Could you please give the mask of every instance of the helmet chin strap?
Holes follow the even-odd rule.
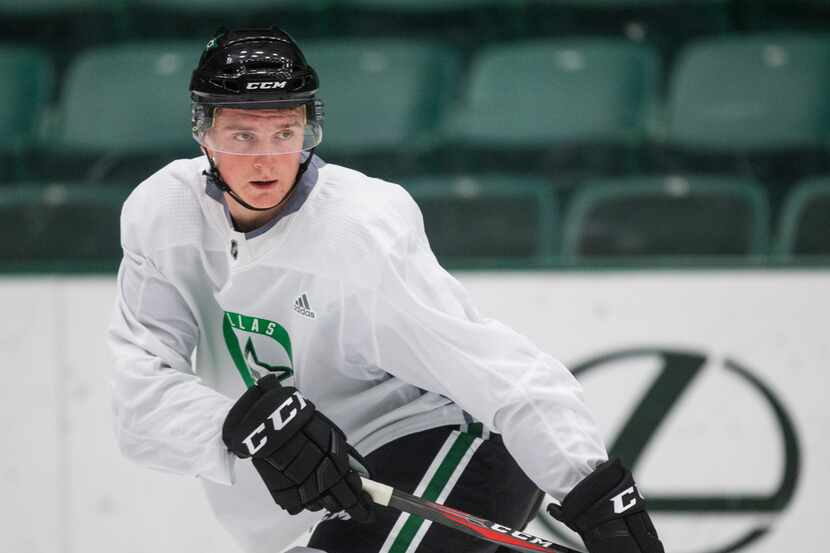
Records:
[[[309,150],[309,154],[305,161],[300,164],[297,175],[294,182],[289,190],[279,202],[272,206],[262,208],[254,207],[242,199],[225,181],[221,175],[213,159],[203,146],[202,150],[205,154],[210,164],[210,170],[203,171],[203,174],[217,186],[221,191],[226,193],[232,197],[236,202],[245,208],[250,210],[262,212],[271,210],[281,206],[289,199],[295,189],[297,184],[304,173],[307,169],[313,157],[314,149]]]

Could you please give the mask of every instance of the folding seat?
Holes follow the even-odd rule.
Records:
[[[418,159],[435,143],[435,132],[458,78],[458,55],[454,50],[429,42],[392,39],[340,39],[301,43],[306,58],[320,76],[320,96],[325,104],[324,136],[320,151],[327,161],[348,164],[376,175],[387,176],[419,166]]]
[[[181,41],[146,41],[120,44],[88,50],[72,62],[65,80],[55,127],[44,147],[44,166],[53,168],[59,174],[47,173],[47,177],[107,179],[122,175],[134,184],[174,158],[199,155],[198,147],[191,137],[188,87],[191,73],[202,50],[201,42]]]
[[[285,30],[295,38],[324,35],[328,30],[331,22],[327,8],[332,3],[327,0],[129,0],[132,27],[141,37],[168,38],[200,38],[206,42],[208,37],[221,26],[232,28],[277,25]]]
[[[830,29],[830,3],[825,0],[737,0],[736,9],[740,23],[745,28],[756,30],[811,30],[820,31]]]
[[[246,11],[263,12],[271,10],[276,14],[283,9],[294,9],[302,5],[311,6],[318,8],[325,4],[320,0],[238,0],[231,2],[224,0],[131,0],[132,5],[156,7],[179,12],[188,12],[195,16],[208,13],[220,13],[224,15],[231,15]],[[266,24],[261,20],[259,24]]]
[[[121,206],[127,194],[126,189],[109,186],[85,186],[79,183],[20,183],[0,188],[0,224],[7,239],[0,244],[0,265],[6,269],[115,269],[121,256],[119,222]]]
[[[718,151],[778,149],[819,145],[830,135],[830,35],[771,34],[755,36],[743,36],[705,41],[694,44],[684,54],[673,74],[669,102],[669,139],[671,143],[689,148]]]
[[[558,172],[572,164],[576,169],[603,170],[631,170],[636,161],[635,154],[655,113],[659,78],[659,66],[656,54],[648,47],[621,39],[588,39],[527,41],[493,46],[482,51],[473,61],[459,107],[448,124],[446,153],[475,167],[491,164],[516,170],[550,170]],[[459,150],[467,155],[460,158]]]
[[[483,7],[491,7],[497,3],[492,0],[345,0],[346,4],[351,7],[373,8],[386,11],[404,13],[440,13],[449,12],[457,10],[472,10]]]
[[[432,247],[441,261],[453,265],[534,264],[549,261],[556,241],[557,203],[549,184],[544,178],[501,174],[503,175],[425,176],[404,181],[405,185],[419,205],[423,214],[425,228]]]
[[[53,67],[48,57],[42,50],[4,45],[0,47],[0,72],[4,77],[0,82],[0,180],[6,181],[17,176],[19,155],[32,145],[53,91]]]
[[[633,41],[650,43],[658,48],[666,62],[670,62],[678,48],[693,38],[724,33],[733,30],[735,23],[731,16],[732,0],[528,0],[527,14],[532,30],[550,35],[588,35],[623,36]]]
[[[666,151],[662,160],[670,162],[659,169],[672,171],[683,170],[712,172],[725,171],[744,171],[766,181],[788,184],[805,174],[814,174],[827,169],[827,140],[830,135],[830,34],[806,34],[782,33],[730,37],[694,43],[682,54],[672,74],[667,109]]]
[[[830,175],[805,180],[791,192],[783,209],[776,247],[777,255],[786,258],[799,258],[804,259],[810,256],[825,256],[825,263],[830,257]]]
[[[674,177],[634,177],[590,181],[576,193],[567,211],[564,228],[563,255],[566,261],[582,263],[670,259],[674,260],[729,257],[746,258],[766,255],[768,246],[769,207],[761,187],[756,183],[748,180],[726,177]]]
[[[521,30],[523,0],[344,0],[334,5],[339,28],[354,36],[428,36],[447,40],[458,46],[477,47],[495,39],[515,37]]]
[[[67,52],[90,46],[96,43],[102,43],[123,38],[126,30],[124,2],[107,0],[0,0],[0,32],[5,40],[35,44],[56,54],[56,61],[60,62]]]

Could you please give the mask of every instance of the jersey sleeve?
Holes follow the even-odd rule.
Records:
[[[531,341],[500,322],[480,316],[463,287],[439,265],[428,244],[419,210],[410,197],[407,212],[409,230],[396,241],[384,263],[380,283],[374,293],[371,319],[374,353],[378,366],[397,377],[419,387],[448,397],[478,420],[502,436],[509,451],[532,480],[542,489],[560,500],[607,455],[596,425],[583,400],[580,385],[563,364],[537,348]]]
[[[116,437],[123,454],[137,463],[154,468],[202,478],[222,484],[231,484],[233,479],[233,458],[221,440],[221,427],[233,401],[203,384],[191,368],[191,356],[198,339],[199,332],[191,311],[178,291],[146,257],[126,248],[117,279],[117,297],[109,332],[109,345],[116,359],[112,379],[114,423]]]

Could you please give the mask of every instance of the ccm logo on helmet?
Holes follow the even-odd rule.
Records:
[[[270,423],[274,431],[278,431],[294,419],[299,412],[306,407],[306,403],[300,392],[295,392],[269,415],[267,420],[256,427],[252,433],[246,437],[243,441],[249,452],[252,455],[259,451],[268,441],[267,436],[262,436],[256,444],[254,441],[258,435],[264,432],[266,428],[266,424]]]
[[[271,82],[255,82],[247,83],[246,89],[250,90],[255,89],[259,89],[263,90],[268,89],[284,88],[288,81],[273,81]]]

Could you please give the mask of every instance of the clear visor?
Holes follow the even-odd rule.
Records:
[[[193,103],[193,136],[199,144],[213,151],[237,155],[268,155],[291,154],[309,150],[319,145],[322,140],[322,115],[311,105],[296,105],[288,107],[275,107],[275,102],[267,102],[260,108],[252,108],[249,102],[245,109],[199,103]]]

